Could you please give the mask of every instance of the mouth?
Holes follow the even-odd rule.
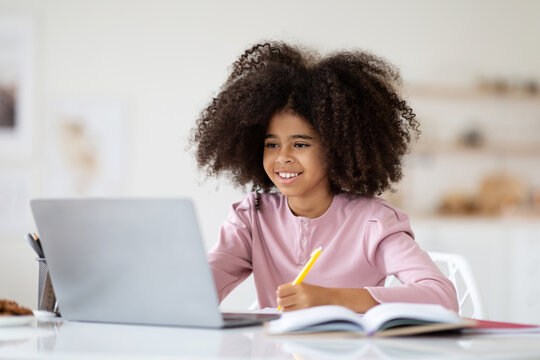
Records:
[[[299,172],[281,171],[276,171],[275,173],[278,181],[284,184],[289,184],[295,182],[298,178],[299,176],[303,174],[303,172]]]

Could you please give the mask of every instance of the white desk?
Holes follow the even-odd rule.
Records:
[[[355,359],[359,358],[378,359],[467,359],[472,358],[493,359],[540,359],[540,334],[461,336],[456,335],[424,337],[365,339],[307,337],[272,337],[264,334],[262,327],[253,327],[223,330],[213,330],[71,322],[57,323],[41,321],[31,326],[12,328],[0,328],[0,358],[19,359],[167,359],[201,359],[223,358],[228,359]]]

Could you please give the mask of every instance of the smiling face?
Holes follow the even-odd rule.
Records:
[[[305,119],[290,111],[278,111],[270,120],[265,137],[263,163],[266,173],[281,193],[289,198],[289,206],[293,207],[291,202],[310,204],[326,203],[329,197],[332,198],[326,168],[324,163],[319,139],[312,127]]]

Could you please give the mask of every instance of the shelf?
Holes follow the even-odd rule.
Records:
[[[514,90],[510,89],[506,91],[499,91],[487,89],[480,87],[448,87],[424,85],[410,85],[403,88],[403,94],[406,99],[414,101],[416,99],[430,99],[458,101],[468,101],[491,100],[536,103],[540,103],[540,91],[535,93],[529,93],[522,90]]]
[[[520,157],[540,157],[540,144],[532,144],[528,145],[518,144],[487,144],[477,147],[469,147],[452,144],[447,144],[431,140],[429,144],[423,143],[419,143],[413,144],[411,153],[408,156],[438,156],[442,155],[447,156],[497,156]]]
[[[512,224],[531,224],[540,227],[540,212],[532,212],[527,214],[513,215],[490,216],[482,215],[445,215],[434,213],[410,213],[408,214],[412,224],[435,224],[474,224],[483,225],[488,224],[491,226],[494,224],[505,226]]]

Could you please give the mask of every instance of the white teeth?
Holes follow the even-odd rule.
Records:
[[[298,173],[280,173],[282,172],[278,173],[280,177],[286,178],[290,178],[298,176]]]

